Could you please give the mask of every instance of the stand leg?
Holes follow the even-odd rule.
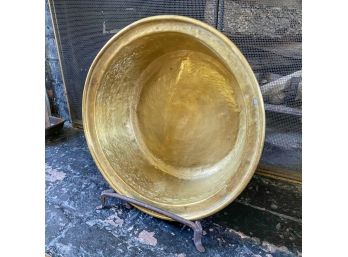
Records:
[[[195,246],[198,251],[202,252],[206,251],[202,244],[201,240],[202,236],[202,227],[199,221],[192,222],[192,221],[183,218],[175,214],[161,209],[153,206],[132,198],[118,194],[111,189],[110,189],[103,191],[101,195],[101,206],[97,207],[97,208],[101,209],[105,207],[106,205],[106,201],[108,197],[114,197],[125,201],[133,204],[147,209],[163,215],[176,221],[183,224],[188,226],[194,231],[193,240]]]

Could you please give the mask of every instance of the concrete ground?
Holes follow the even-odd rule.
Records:
[[[149,216],[121,201],[114,199],[109,200],[110,207],[102,210],[96,210],[96,206],[100,205],[99,195],[104,190],[109,188],[95,165],[87,147],[85,139],[82,131],[70,128],[64,128],[63,132],[46,140],[46,239],[45,248],[46,254],[55,257],[133,256],[165,256],[171,257],[208,256],[224,257],[231,256],[278,257],[301,256],[302,246],[301,186],[273,180],[255,175],[247,187],[238,199],[217,214],[201,220],[204,231],[202,242],[206,249],[206,253],[199,253],[195,248],[192,242],[192,232],[189,228],[177,223],[164,221]]]

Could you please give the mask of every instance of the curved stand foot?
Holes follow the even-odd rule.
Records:
[[[106,190],[101,193],[101,206],[98,206],[97,209],[101,209],[105,207],[106,205],[106,201],[108,197],[112,197],[120,199],[133,204],[147,209],[163,215],[171,219],[188,226],[192,229],[194,233],[193,237],[193,241],[196,248],[199,252],[203,252],[206,250],[205,249],[202,244],[201,240],[203,233],[201,223],[198,221],[193,222],[189,220],[183,218],[173,213],[164,210],[153,206],[132,198],[118,194],[114,190],[110,189]]]

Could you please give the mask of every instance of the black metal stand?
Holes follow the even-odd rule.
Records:
[[[206,250],[205,249],[202,244],[201,240],[202,236],[202,227],[199,221],[197,221],[193,222],[183,218],[175,214],[161,209],[153,206],[132,198],[118,194],[114,190],[110,189],[106,190],[101,193],[101,199],[102,205],[97,207],[99,209],[103,209],[106,205],[106,201],[108,197],[114,197],[125,201],[133,204],[147,209],[163,215],[171,219],[188,226],[192,229],[194,233],[193,237],[193,241],[196,248],[199,252],[203,252]]]

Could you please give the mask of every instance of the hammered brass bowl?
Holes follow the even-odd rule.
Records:
[[[190,220],[202,218],[217,212],[235,199],[247,185],[257,166],[263,146],[265,127],[264,106],[257,81],[248,63],[236,46],[222,34],[205,23],[185,17],[167,15],[152,17],[140,20],[128,26],[111,38],[98,54],[90,68],[86,81],[83,96],[83,124],[89,148],[99,169],[112,188],[118,192],[172,212]],[[141,209],[161,219],[166,217]]]

